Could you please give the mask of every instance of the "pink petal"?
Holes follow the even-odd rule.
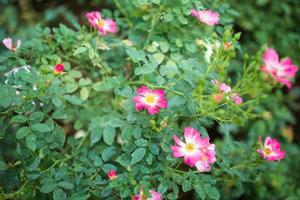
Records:
[[[182,147],[186,144],[180,140],[175,134],[173,137],[173,139],[177,145],[180,145],[178,146]]]
[[[160,110],[158,106],[151,106],[150,108],[149,106],[147,110],[149,114],[153,115],[159,112],[159,110]]]
[[[173,152],[173,157],[178,158],[179,157],[183,157],[184,156],[184,152],[182,151],[182,147],[176,146],[171,146],[172,154]]]
[[[3,39],[2,43],[3,41],[3,43],[6,47],[7,48],[11,50],[12,50],[12,39],[10,38],[6,38],[4,39]]]
[[[200,141],[200,133],[198,131],[191,127],[186,127],[184,130],[184,135],[186,143],[199,143]]]
[[[161,193],[160,193],[153,190],[148,191],[150,192],[151,196],[152,197],[148,200],[161,200],[162,198],[162,197]]]
[[[276,51],[277,50],[275,50],[272,48],[266,48],[268,49],[264,52],[263,59],[265,63],[279,63],[279,57]]]

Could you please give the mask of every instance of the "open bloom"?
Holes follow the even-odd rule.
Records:
[[[60,74],[63,73],[64,69],[64,65],[60,63],[56,65],[54,69],[54,73],[56,74]]]
[[[191,15],[195,17],[199,20],[205,24],[209,26],[213,26],[219,23],[219,14],[220,13],[214,12],[211,10],[203,10],[201,11],[193,9],[191,11]]]
[[[21,40],[19,38],[16,43],[17,44],[14,44],[11,38],[4,38],[6,39],[2,39],[4,40],[2,41],[6,48],[10,49],[11,51],[15,51],[19,48],[21,44]]]
[[[159,112],[160,109],[164,109],[167,108],[167,102],[164,91],[162,89],[152,90],[147,88],[149,87],[145,86],[141,86],[137,91],[137,93],[138,95],[132,98],[132,100],[135,104],[135,108],[138,112],[139,111],[144,109],[147,110],[149,114],[153,115]]]
[[[285,156],[285,151],[282,151],[280,148],[280,144],[276,139],[272,139],[272,138],[268,136],[265,140],[264,145],[262,143],[261,137],[259,137],[259,142],[261,146],[261,149],[257,149],[257,152],[262,155],[263,159],[267,159],[271,161],[278,161],[284,158]]]
[[[132,197],[132,200],[146,200],[144,199],[151,200],[161,200],[162,198],[162,197],[161,193],[157,192],[153,190],[151,190],[149,191],[151,196],[150,198],[147,198],[147,196],[143,194],[143,192],[141,189],[140,194],[136,195]]]
[[[196,165],[197,169],[201,172],[210,170],[210,165],[216,161],[215,152],[215,146],[214,144],[210,144],[209,139],[209,137],[202,137],[198,131],[190,127],[188,127],[184,129],[184,134],[185,142],[181,141],[175,134],[173,138],[177,146],[171,146],[171,149],[173,153],[173,157],[183,157],[185,163],[192,167]]]
[[[87,17],[90,24],[95,28],[103,35],[105,35],[109,32],[110,33],[115,33],[117,30],[117,25],[115,21],[111,19],[104,19],[101,17],[101,13],[97,11],[94,11],[86,13],[86,17]]]
[[[113,170],[109,170],[111,171],[108,171],[108,176],[109,180],[113,180],[117,178],[117,171]]]
[[[276,51],[272,48],[267,48],[263,55],[263,60],[264,64],[261,69],[263,72],[267,73],[273,77],[274,79],[282,84],[288,86],[286,87],[291,88],[292,86],[291,80],[295,75],[298,69],[298,67],[294,65],[291,59],[289,58],[282,59],[280,60],[278,55]]]

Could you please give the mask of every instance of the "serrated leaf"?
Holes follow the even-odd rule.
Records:
[[[103,139],[106,144],[111,145],[112,145],[113,142],[116,135],[116,129],[112,127],[108,127],[110,126],[106,127],[105,127],[103,131]]]
[[[88,99],[89,95],[89,90],[85,87],[83,87],[80,91],[80,97],[82,101],[84,101]]]
[[[202,200],[205,200],[206,196],[206,194],[202,185],[196,184],[194,187],[196,191],[196,192]]]
[[[66,195],[62,189],[58,188],[54,190],[53,195],[53,199],[56,200],[65,200],[66,199]]]
[[[5,162],[1,161],[0,162],[0,171],[5,171],[8,167],[8,166]]]
[[[40,192],[44,193],[48,193],[52,192],[55,188],[56,187],[53,181],[49,178],[44,178],[43,180],[42,178],[41,184],[42,186],[40,188]]]
[[[218,200],[220,197],[219,190],[218,192],[217,188],[208,184],[205,184],[204,186],[204,190],[208,197],[212,199]]]
[[[61,182],[59,182],[58,185],[60,187],[67,190],[72,190],[73,188],[73,184],[69,182],[63,181]]]
[[[16,137],[17,139],[21,139],[28,135],[31,131],[32,130],[28,127],[23,127],[19,129],[18,130],[16,133]]]
[[[80,105],[82,102],[80,99],[73,95],[72,96],[70,95],[64,95],[64,98],[69,102],[74,105]]]
[[[25,139],[27,147],[33,151],[35,151],[36,147],[36,135],[32,134],[28,134],[30,135],[27,135]]]
[[[145,148],[139,148],[135,150],[131,155],[131,163],[132,165],[137,163],[142,160],[145,155],[146,151]]]
[[[39,132],[50,132],[50,129],[47,124],[39,123],[35,123],[37,124],[34,124],[31,126],[32,130]]]
[[[114,147],[108,147],[104,149],[101,154],[103,161],[108,161],[116,152],[116,148]]]
[[[13,117],[12,116],[11,123],[23,123],[27,121],[27,118],[23,115],[17,115]]]
[[[74,51],[73,56],[80,54],[86,51],[88,49],[85,47],[80,47],[78,48]]]

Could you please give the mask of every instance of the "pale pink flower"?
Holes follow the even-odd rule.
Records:
[[[64,69],[64,65],[60,63],[56,65],[54,69],[54,73],[56,74],[60,74],[63,73]]]
[[[191,11],[191,15],[195,17],[199,20],[205,24],[209,26],[213,26],[219,23],[219,13],[215,12],[214,12],[211,10],[201,10],[203,11],[192,9]]]
[[[157,192],[153,190],[149,190],[149,192],[151,196],[150,198],[146,198],[148,197],[142,192],[144,191],[140,190],[140,193],[132,197],[132,200],[161,200],[162,198],[162,197],[161,193]]]
[[[195,164],[196,167],[198,171],[203,172],[209,171],[211,170],[211,166],[215,161],[216,163],[216,158],[215,145],[210,143],[209,140],[211,139],[208,137],[203,138],[202,136],[201,141],[202,139],[201,144],[200,151],[201,149],[201,155],[199,159]]]
[[[14,44],[11,38],[4,38],[6,39],[2,39],[4,40],[2,41],[6,48],[10,49],[11,51],[15,51],[19,48],[21,44],[21,40],[19,38],[16,43],[17,44]]]
[[[167,108],[167,102],[164,90],[161,89],[153,90],[147,88],[149,87],[145,86],[141,86],[137,91],[137,93],[138,95],[132,98],[132,100],[135,104],[135,108],[138,112],[139,111],[144,109],[147,110],[149,114],[153,115],[159,112],[160,109],[164,109]]]
[[[264,144],[263,146],[261,137],[259,137],[259,141],[261,148],[262,149],[257,149],[257,152],[262,155],[263,159],[267,159],[271,161],[278,161],[284,158],[285,156],[285,151],[282,151],[280,148],[281,145],[280,144],[276,139],[272,139],[272,138],[268,136],[265,140]]]
[[[240,97],[237,93],[233,93],[230,97],[233,102],[234,100],[234,103],[238,105],[242,103],[243,103],[243,101],[242,97]]]
[[[117,171],[115,170],[110,170],[110,172],[109,170],[107,174],[109,179],[109,180],[113,180],[117,178]]]
[[[285,85],[289,88],[293,87],[292,86],[291,80],[295,75],[298,69],[298,67],[294,65],[291,59],[289,58],[282,59],[280,60],[278,55],[276,51],[272,48],[267,48],[263,55],[263,60],[264,64],[261,69],[264,72],[269,74],[270,75],[277,81],[284,85]]]
[[[224,83],[221,83],[217,80],[212,80],[211,83],[212,81],[213,85],[217,86],[220,92],[224,93],[228,93],[231,92],[231,87],[228,85]]]
[[[117,25],[115,21],[111,19],[104,19],[101,17],[101,13],[97,11],[94,11],[86,13],[86,17],[87,17],[90,24],[99,31],[102,35],[106,35],[109,31],[109,33],[113,33],[117,32]]]
[[[157,192],[153,190],[148,191],[150,192],[151,196],[151,198],[146,199],[148,200],[161,200],[162,198],[162,197],[161,193]]]

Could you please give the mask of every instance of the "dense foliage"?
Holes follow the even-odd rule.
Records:
[[[86,13],[94,10],[86,10],[82,13],[73,13],[64,7],[46,10],[37,27],[32,20],[35,13],[25,12],[24,19],[29,23],[21,29],[22,23],[12,17],[16,10],[15,4],[5,4],[0,30],[2,38],[15,36],[12,45],[6,40],[0,52],[0,199],[144,199],[148,197],[157,198],[161,195],[163,199],[262,199],[298,199],[300,195],[299,184],[299,141],[293,139],[293,131],[290,125],[295,123],[295,119],[289,107],[300,107],[294,102],[298,95],[297,87],[284,94],[280,88],[291,85],[296,67],[285,60],[276,60],[276,55],[270,47],[277,47],[280,57],[296,57],[297,43],[291,42],[300,38],[289,32],[283,43],[277,42],[277,38],[286,34],[274,29],[268,41],[269,26],[262,25],[251,2],[239,6],[235,1],[201,0],[116,0],[101,2],[109,8],[98,7],[99,13]],[[249,35],[234,31],[234,19],[238,15],[238,25],[249,31]],[[281,4],[260,0],[262,6],[270,5],[276,11]],[[201,150],[197,152],[197,158],[185,156],[198,145]],[[208,13],[211,18],[202,18],[201,10],[212,10],[220,15]],[[59,19],[60,14],[64,16],[63,22],[52,28],[46,26]],[[249,11],[257,20],[244,21]],[[277,66],[288,69],[287,74],[280,75]],[[294,4],[282,3],[286,10],[293,9]],[[239,41],[241,35],[246,42],[244,48]],[[281,50],[291,44],[291,52]],[[274,24],[285,22],[274,18]],[[22,43],[18,46],[16,41],[20,38]],[[287,18],[289,24],[296,22]],[[267,139],[268,135],[278,140]],[[94,0],[94,5],[102,3]],[[247,48],[251,49],[251,53],[247,54]],[[266,139],[270,144],[262,144]],[[258,37],[258,43],[253,42]]]

